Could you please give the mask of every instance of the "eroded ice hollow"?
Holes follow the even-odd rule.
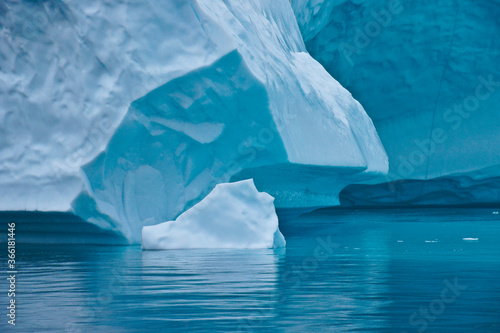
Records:
[[[218,184],[204,199],[182,214],[174,221],[165,222],[152,226],[147,226],[142,229],[142,249],[149,250],[183,249],[192,248],[230,248],[247,249],[284,247],[286,242],[278,227],[278,220],[273,202],[274,198],[268,194],[257,190],[252,179],[237,182]]]

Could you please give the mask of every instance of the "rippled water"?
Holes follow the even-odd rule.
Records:
[[[114,246],[18,245],[17,316],[16,332],[127,332],[131,331],[198,332],[243,331],[268,332],[500,332],[500,216],[492,214],[493,209],[402,209],[361,211],[323,210],[302,217],[281,227],[287,241],[287,250],[187,250],[144,252],[138,247]],[[7,283],[2,279],[0,290],[3,305],[7,304]],[[3,314],[0,330],[5,330],[7,320]]]

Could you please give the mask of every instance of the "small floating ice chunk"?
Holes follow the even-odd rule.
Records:
[[[285,246],[285,240],[278,227],[278,220],[275,210],[273,197],[266,193],[257,190],[252,179],[232,183],[218,184],[203,200],[182,214],[174,221],[167,222],[152,226],[145,226],[142,230],[142,249],[149,250],[179,249],[196,248],[269,248]]]
[[[440,241],[436,239],[434,240],[427,240],[424,242],[429,243],[436,243]]]
[[[463,241],[474,242],[476,242],[480,239],[476,238],[463,238]]]
[[[493,211],[492,214],[494,215],[498,215],[499,213],[499,211]]]
[[[398,243],[403,243],[403,240],[397,240]]]

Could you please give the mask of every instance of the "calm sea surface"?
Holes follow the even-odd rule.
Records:
[[[287,241],[286,250],[184,250],[144,252],[137,246],[53,245],[17,244],[16,309],[15,331],[7,325],[7,245],[1,243],[2,275],[0,290],[2,305],[0,331],[41,332],[339,332],[500,332],[500,215],[494,214],[495,209],[441,209],[325,210],[314,212],[282,225],[281,229]]]

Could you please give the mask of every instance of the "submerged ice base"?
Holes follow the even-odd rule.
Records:
[[[266,193],[259,192],[256,188],[252,179],[233,183],[218,184],[207,197],[187,211],[182,214],[174,221],[167,222],[152,226],[145,226],[142,231],[142,249],[149,250],[179,249],[196,248],[237,248],[241,249],[256,248],[269,248],[285,246],[285,240],[278,227],[278,220],[273,203],[275,199]]]

